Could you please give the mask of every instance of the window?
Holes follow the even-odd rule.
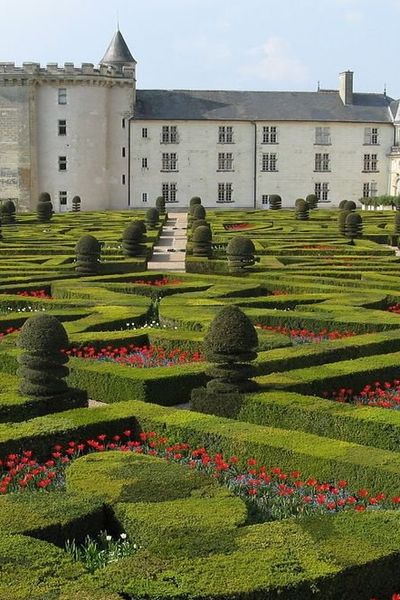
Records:
[[[144,128],[142,128],[142,138],[147,139],[148,137],[148,128],[146,127]]]
[[[126,119],[124,118],[122,118],[121,124],[122,128],[125,128],[126,124]]]
[[[316,153],[315,156],[315,171],[319,172],[326,171],[330,171],[330,167],[329,154],[327,153]]]
[[[173,203],[177,202],[177,197],[176,199],[177,191],[177,184],[175,183],[163,183],[162,186],[162,195],[166,203]]]
[[[65,88],[58,88],[58,104],[61,105],[66,105],[67,103],[67,89]]]
[[[329,145],[331,144],[330,131],[330,127],[316,127],[315,130],[315,144],[324,145]]]
[[[148,193],[144,192],[143,194],[142,192],[142,201],[143,203],[147,203],[148,199]]]
[[[264,126],[263,129],[263,143],[266,144],[274,144],[278,143],[277,134],[277,127],[275,126]]]
[[[269,195],[264,194],[262,195],[262,199],[261,201],[262,205],[267,205],[269,202]]]
[[[122,147],[122,157],[125,158],[126,156],[126,148],[124,147]]]
[[[125,185],[126,183],[126,178],[125,174],[122,174],[122,185]]]
[[[379,129],[375,127],[366,127],[364,130],[364,145],[378,145],[379,143]]]
[[[314,192],[319,202],[320,201],[328,201],[329,189],[329,184],[326,182],[322,183],[315,183],[315,192]]]
[[[177,154],[175,153],[163,153],[162,156],[162,166],[161,170],[164,171],[177,171]]]
[[[63,136],[67,134],[67,129],[66,120],[58,120],[58,134],[59,136]]]
[[[217,202],[220,203],[229,203],[233,202],[232,195],[233,195],[232,184],[233,183],[219,183],[218,186],[218,198]]]
[[[142,168],[147,169],[148,167],[148,159],[149,158],[145,157],[143,159],[142,157],[141,165],[142,163]]]
[[[67,191],[59,191],[59,201],[60,207],[62,206],[66,206],[67,204]]]
[[[364,172],[376,172],[377,170],[377,154],[364,154],[363,168]]]
[[[273,171],[277,171],[277,154],[275,153],[263,153],[262,156],[262,165],[261,170],[265,172],[268,171],[268,172]]]
[[[67,169],[67,157],[65,156],[59,156],[58,159],[58,167],[59,171],[66,171]]]
[[[218,169],[216,170],[223,171],[232,171],[233,169],[233,154],[231,153],[219,153],[218,156]]]
[[[231,126],[219,126],[218,141],[220,143],[233,143],[233,127]]]
[[[377,195],[377,182],[367,182],[363,184],[363,197],[376,197]]]
[[[161,139],[161,143],[178,143],[178,137],[177,126],[163,126],[162,128]]]

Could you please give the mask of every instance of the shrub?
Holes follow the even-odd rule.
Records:
[[[317,208],[318,204],[318,199],[316,195],[314,194],[310,194],[306,196],[306,201],[311,209],[313,209]]]
[[[0,219],[3,224],[10,224],[15,223],[16,217],[15,219],[16,209],[14,202],[9,199],[0,205]]]
[[[345,205],[348,201],[344,199],[345,200],[340,201],[340,202],[338,206],[338,207],[340,210],[344,210],[345,209]]]
[[[156,228],[159,221],[159,212],[157,208],[151,207],[146,212],[146,220],[147,226],[151,229],[152,229]]]
[[[74,196],[72,200],[72,211],[75,212],[80,212],[81,208],[81,198],[78,196]]]
[[[345,228],[347,216],[351,213],[347,210],[343,210],[339,213],[338,220],[338,227],[340,235],[345,236],[346,234]]]
[[[243,236],[238,236],[231,239],[228,244],[226,252],[227,254],[229,268],[232,273],[242,273],[246,267],[254,265],[255,261],[255,247],[251,239]]]
[[[50,221],[53,215],[53,206],[51,200],[50,194],[46,192],[42,192],[39,197],[37,208],[37,217],[40,222],[46,222]]]
[[[205,257],[210,258],[212,254],[212,234],[209,225],[201,225],[196,227],[193,236],[193,256],[201,256]],[[194,222],[198,223],[199,221]]]
[[[394,233],[398,235],[400,235],[400,211],[396,210],[394,217]]]
[[[346,201],[344,204],[343,209],[348,211],[352,211],[356,210],[357,206],[355,202],[353,201]]]
[[[166,211],[165,208],[166,205],[165,200],[163,196],[160,196],[156,198],[155,206],[161,215],[165,214]]]
[[[197,196],[190,198],[189,206],[190,208],[195,205],[201,205],[201,198]]]
[[[354,239],[362,236],[362,232],[363,226],[362,218],[360,214],[352,212],[346,215],[345,226],[345,233],[346,237],[350,238],[352,244],[354,243]]]
[[[194,233],[195,229],[200,226],[204,226],[210,228],[210,226],[206,219],[198,219],[192,222],[192,233]]]
[[[298,220],[308,220],[309,218],[309,206],[308,204],[305,200],[299,199],[296,202],[295,218]]]
[[[84,275],[96,275],[99,271],[99,265],[101,250],[101,246],[97,238],[89,234],[85,234],[80,239],[76,245],[75,250],[77,258],[76,263],[76,269],[79,274]]]
[[[304,202],[304,199],[302,198],[297,198],[295,202],[295,208],[299,205],[297,204]]]
[[[198,220],[200,219],[205,220],[206,218],[206,211],[205,209],[202,205],[196,204],[192,206],[191,215],[193,220]]]
[[[282,208],[282,199],[280,195],[273,194],[275,195],[269,195],[269,202],[270,210],[278,210]]]
[[[142,244],[144,238],[143,229],[144,223],[138,221],[134,221],[128,224],[124,230],[122,238],[122,249],[125,256],[132,257],[138,256],[142,254],[145,248]]]

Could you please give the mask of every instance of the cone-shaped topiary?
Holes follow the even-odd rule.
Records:
[[[339,203],[338,207],[340,210],[344,210],[345,208],[345,204],[349,201],[347,200],[343,200]]]
[[[211,244],[212,240],[212,234],[209,226],[199,225],[195,230],[193,234],[193,256],[198,256],[210,258],[212,254],[212,248]]]
[[[308,204],[310,209],[316,209],[318,205],[318,199],[316,195],[314,194],[310,194],[306,196],[306,201]]]
[[[270,210],[278,210],[282,208],[282,199],[280,195],[275,194],[269,196],[269,202]]]
[[[81,200],[80,196],[76,195],[78,196],[74,196],[72,200],[72,212],[80,212],[81,208]]]
[[[134,221],[127,225],[127,226],[124,230],[122,238],[122,249],[125,256],[132,257],[138,256],[144,253],[146,247],[142,245],[145,237],[143,231],[144,223],[141,221]]]
[[[146,212],[146,223],[148,228],[152,229],[157,228],[157,227],[159,220],[159,212],[157,208],[151,207]]]
[[[396,211],[395,213],[394,220],[394,233],[398,235],[400,235],[400,211]]]
[[[163,196],[160,196],[156,198],[155,206],[161,215],[165,214],[166,210],[165,208],[166,206],[165,200]]]
[[[11,224],[15,223],[16,219],[16,208],[14,202],[10,199],[4,202],[4,203],[0,205],[0,218],[3,224]]]
[[[76,271],[82,275],[96,275],[100,269],[100,264],[101,244],[95,237],[89,234],[84,234],[79,240],[75,247],[76,257]]]
[[[257,333],[250,319],[236,306],[226,306],[219,312],[210,325],[204,340],[204,349],[206,360],[211,363],[217,363],[218,366],[214,366],[207,369],[206,374],[213,378],[207,385],[207,391],[215,393],[228,393],[249,391],[255,389],[255,383],[248,380],[255,375],[255,369],[251,365],[243,364],[253,360],[258,356],[256,351],[258,344]]]
[[[53,215],[53,206],[51,200],[50,194],[46,192],[42,192],[39,197],[37,208],[37,217],[40,222],[46,222],[50,221]]]
[[[353,201],[346,201],[343,207],[343,209],[348,211],[352,211],[356,210],[357,206],[355,202]]]
[[[346,234],[345,229],[346,219],[348,215],[349,215],[351,211],[343,210],[340,211],[338,218],[338,227],[340,235],[345,236]]]
[[[309,206],[307,202],[304,200],[300,199],[296,201],[295,218],[299,220],[303,220],[304,221],[309,219]]]
[[[254,256],[255,252],[254,244],[251,239],[243,236],[238,236],[231,239],[228,243],[226,253],[227,251],[228,264],[229,268],[232,273],[243,273],[246,267],[254,265],[256,261]]]
[[[350,211],[346,218],[345,225],[345,233],[346,237],[350,238],[350,243],[354,245],[354,239],[361,237],[362,235],[363,224],[361,215]]]

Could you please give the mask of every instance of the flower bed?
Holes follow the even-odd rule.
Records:
[[[370,406],[400,410],[400,380],[396,380],[392,382],[385,382],[382,384],[378,382],[366,385],[361,391],[357,392],[350,388],[341,388],[331,393],[326,393],[323,395],[338,402],[354,404],[358,406]]]
[[[48,295],[44,289],[39,289],[41,290],[35,290],[23,291],[17,292],[17,295],[23,297],[32,297],[40,299],[53,299],[52,295]]]
[[[18,328],[10,327],[5,330],[6,331],[0,332],[0,341],[6,336],[13,333],[17,332],[21,329]]]
[[[239,459],[235,455],[225,459],[222,454],[210,455],[204,447],[192,449],[188,443],[169,444],[167,437],[158,436],[155,432],[141,432],[137,441],[132,438],[132,430],[128,429],[110,438],[103,434],[80,443],[69,441],[66,446],[55,445],[48,459],[43,464],[36,461],[31,450],[25,451],[21,454],[11,454],[1,461],[0,494],[20,493],[25,490],[34,491],[51,491],[65,489],[65,468],[72,461],[85,454],[110,450],[130,451],[159,457],[205,473],[218,480],[246,502],[250,513],[258,522],[284,519],[293,516],[302,516],[314,514],[333,514],[349,510],[359,512],[378,510],[383,508],[398,509],[400,505],[400,495],[387,499],[384,493],[371,494],[367,489],[361,489],[356,492],[350,491],[345,480],[334,482],[319,482],[316,478],[310,477],[302,478],[299,470],[286,473],[276,466],[269,468],[258,464],[254,458],[247,459],[247,468],[241,470],[238,466]]]
[[[392,305],[387,308],[388,311],[396,314],[400,314],[400,303],[395,303],[397,304]]]
[[[175,348],[167,352],[163,347],[154,345],[140,347],[133,344],[127,344],[129,345],[117,348],[109,346],[97,350],[94,346],[85,346],[81,348],[73,348],[63,351],[67,356],[106,362],[115,362],[127,366],[142,368],[149,368],[169,366],[199,362],[205,360],[203,354],[197,351],[193,352],[186,351],[179,348]]]
[[[293,345],[297,345],[307,343],[319,343],[325,341],[342,339],[356,335],[356,333],[351,331],[340,332],[336,330],[332,331],[325,329],[315,332],[304,328],[300,329],[291,328],[283,326],[270,326],[259,324],[255,327],[290,337]]]
[[[145,280],[141,279],[132,281],[131,283],[134,284],[150,286],[161,287],[168,285],[177,285],[183,282],[181,280],[174,278],[163,277],[163,278],[155,280]]]
[[[244,223],[246,222],[242,223],[223,224],[224,229],[227,231],[236,231],[245,230],[250,228],[253,226],[249,223]]]

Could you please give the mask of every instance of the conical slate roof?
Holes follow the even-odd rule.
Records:
[[[111,65],[121,65],[129,63],[136,63],[119,29],[114,35],[108,47],[104,56],[100,62],[100,64]]]

